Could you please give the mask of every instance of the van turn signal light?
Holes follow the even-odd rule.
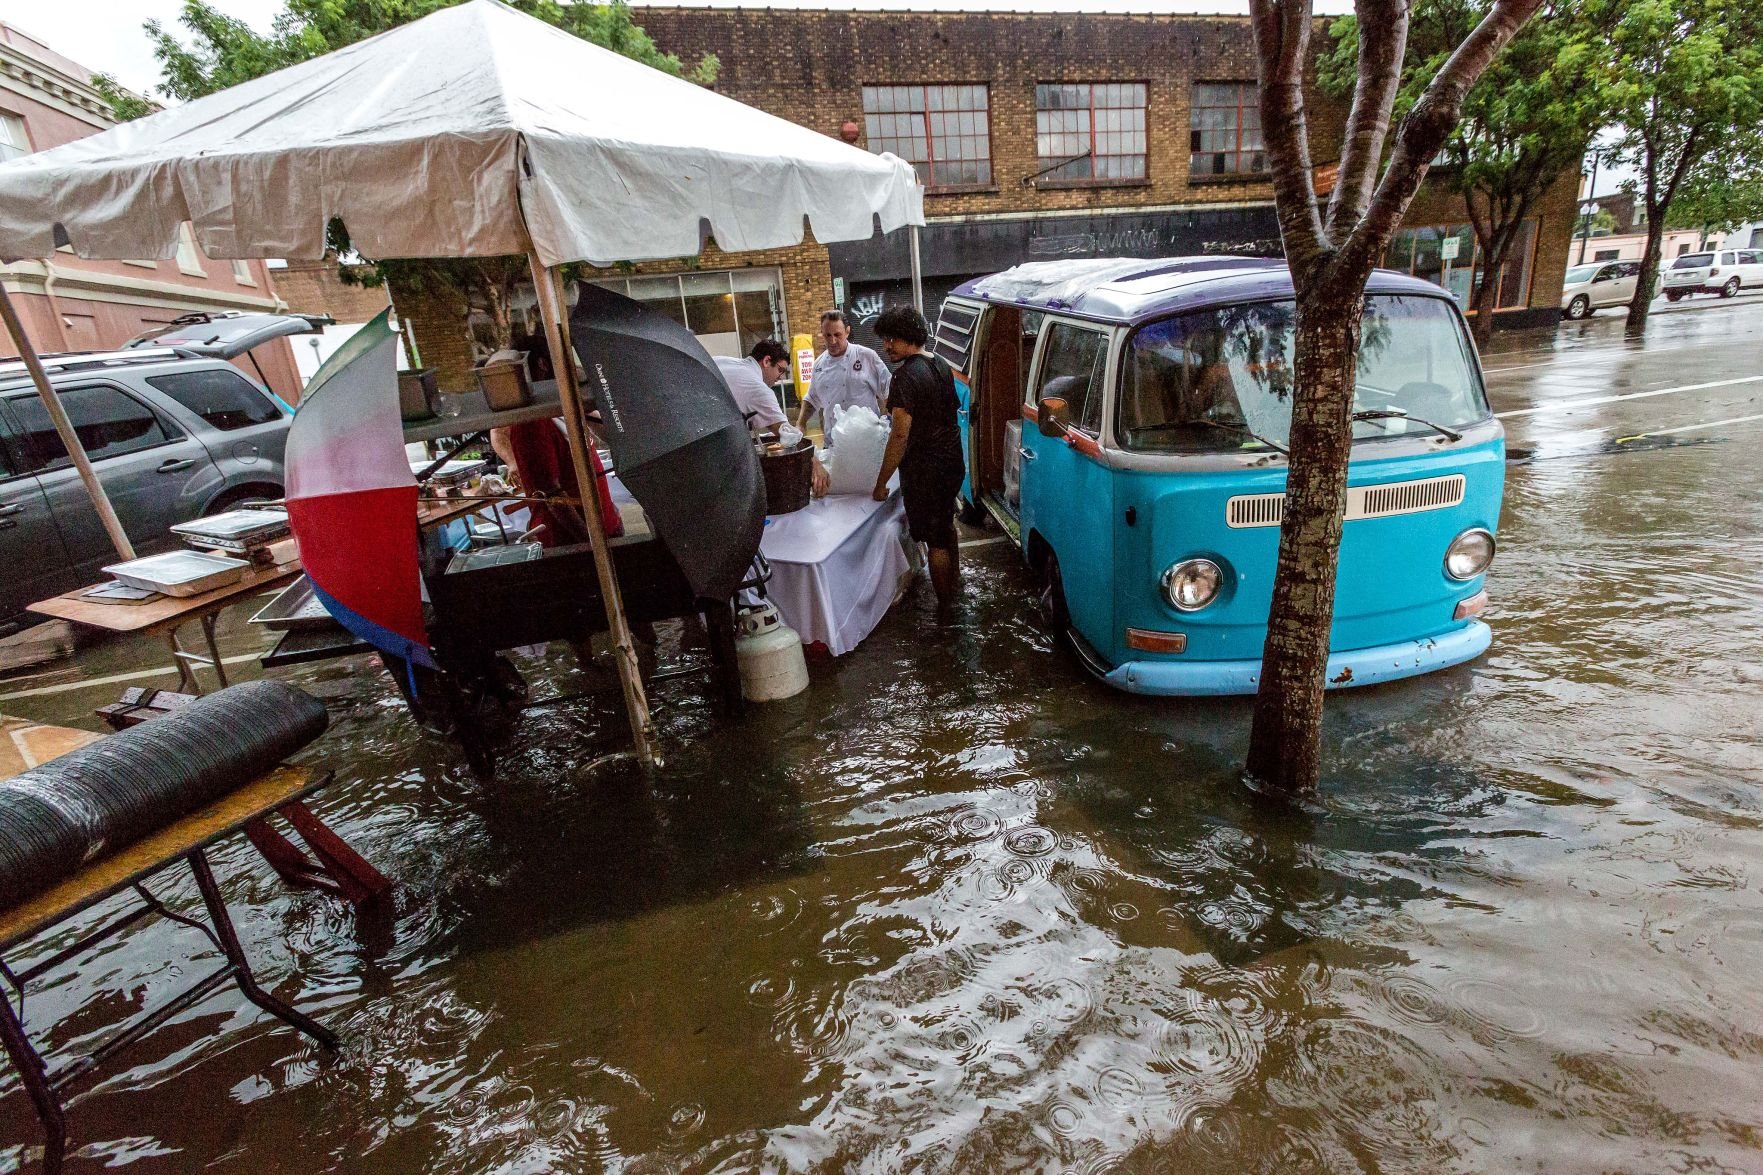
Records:
[[[1160,653],[1177,654],[1185,651],[1187,637],[1185,633],[1171,633],[1131,628],[1127,628],[1127,646],[1137,650]]]
[[[1463,620],[1479,616],[1489,603],[1489,594],[1483,589],[1457,603],[1454,613],[1454,620]]]

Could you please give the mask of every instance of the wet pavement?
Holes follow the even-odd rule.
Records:
[[[1248,702],[1135,699],[1089,683],[1039,628],[1012,548],[983,540],[965,551],[968,600],[955,622],[939,626],[921,589],[852,656],[814,665],[811,692],[719,726],[690,678],[656,687],[669,769],[651,786],[596,758],[620,726],[606,707],[579,703],[527,713],[500,779],[482,784],[407,721],[386,678],[363,661],[282,673],[328,699],[335,724],[314,755],[338,775],[315,807],[400,884],[392,910],[361,919],[328,898],[287,893],[242,840],[215,857],[245,943],[271,987],[346,1036],[333,1059],[226,993],[140,1043],[71,1109],[77,1169],[439,1171],[1756,1171],[1763,1167],[1763,665],[1763,304],[1745,300],[1656,316],[1643,348],[1624,339],[1620,314],[1496,342],[1485,363],[1513,447],[1499,557],[1490,576],[1495,646],[1477,663],[1407,682],[1330,696],[1324,796],[1311,812],[1252,806],[1234,780],[1247,742]],[[119,940],[26,1004],[62,1056],[173,990],[211,956],[197,935],[156,923]],[[83,725],[127,683],[79,684],[155,663],[157,650],[124,642],[84,653],[77,668],[0,684],[0,710]],[[27,1159],[35,1123],[10,1076],[0,1106],[0,1165]],[[561,654],[545,661],[561,689],[605,685]],[[223,647],[243,658],[262,643],[234,610]],[[664,640],[663,662],[697,657]]]

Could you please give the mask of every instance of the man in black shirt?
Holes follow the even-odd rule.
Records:
[[[958,543],[954,526],[955,501],[966,472],[957,420],[958,401],[952,370],[944,359],[925,350],[930,335],[924,318],[910,306],[895,306],[883,312],[874,325],[889,359],[898,363],[889,388],[888,409],[893,426],[872,496],[885,502],[890,478],[898,469],[911,538],[927,545],[930,576],[941,605],[951,605],[959,589]]]

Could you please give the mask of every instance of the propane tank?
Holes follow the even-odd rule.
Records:
[[[735,643],[743,695],[749,701],[760,702],[788,698],[804,690],[809,680],[801,641],[797,633],[782,622],[775,607],[769,603],[742,613],[739,619],[740,633]]]

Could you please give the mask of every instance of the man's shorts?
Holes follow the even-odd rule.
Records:
[[[956,499],[963,476],[963,471],[911,470],[902,469],[900,474],[902,495],[911,539],[935,548],[953,548],[958,544],[954,523]]]

